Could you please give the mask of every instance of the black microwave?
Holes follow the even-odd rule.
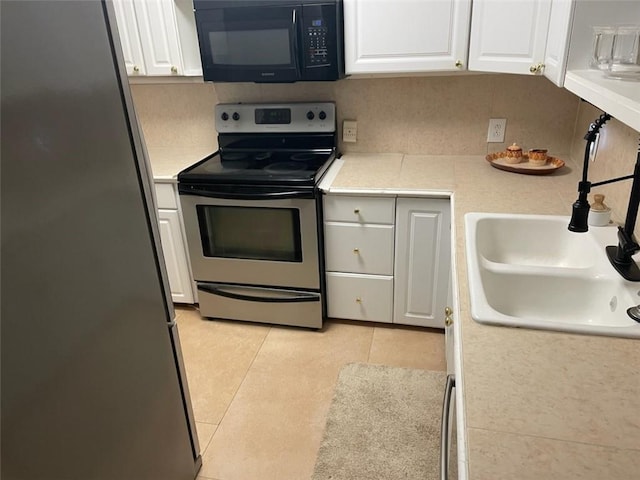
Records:
[[[260,82],[333,81],[344,77],[343,14],[342,0],[194,0],[195,17],[202,63],[204,80],[216,82]]]

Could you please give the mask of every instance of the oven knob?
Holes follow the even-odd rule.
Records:
[[[319,115],[319,119],[321,120],[325,120],[326,118],[326,113],[324,111],[320,111]]]
[[[308,120],[313,120],[315,116],[313,112],[312,111],[308,111],[306,115]]]
[[[232,116],[232,117],[234,121],[238,121],[240,119],[240,115],[236,112],[234,112]]]
[[[221,118],[223,121],[227,121],[229,118],[229,117],[228,113],[224,112],[221,114]]]

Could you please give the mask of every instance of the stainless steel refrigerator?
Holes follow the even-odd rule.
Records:
[[[1,476],[3,480],[68,479],[99,480],[194,479],[200,464],[199,451],[159,237],[150,176],[144,145],[135,117],[111,5],[101,1],[4,1],[0,2],[1,31],[1,334]]]

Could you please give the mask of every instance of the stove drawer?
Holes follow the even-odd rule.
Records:
[[[358,320],[391,323],[393,318],[393,276],[383,276],[361,275],[330,272],[326,274],[327,282],[328,313],[328,317]]]
[[[331,271],[372,274],[387,275],[393,275],[394,253],[394,227],[390,225],[364,225],[327,222],[325,226],[326,270]]]
[[[337,221],[361,223],[393,224],[395,216],[395,197],[387,197],[350,196],[336,195],[326,195],[324,198],[324,217],[325,221]]]
[[[233,320],[239,320],[273,324],[318,328],[322,328],[322,306],[321,295],[317,292],[297,291],[277,289],[212,283],[197,283],[200,314],[204,317]]]

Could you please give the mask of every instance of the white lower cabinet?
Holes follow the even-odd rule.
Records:
[[[450,203],[448,199],[412,198],[389,196],[381,197],[326,195],[324,199],[325,211],[325,237],[328,316],[339,318],[444,328],[444,310],[447,299],[450,270]]]
[[[396,239],[395,258],[394,323],[439,328],[445,327],[443,313],[447,301],[451,254],[450,239],[450,200],[436,199],[398,198],[396,206]]]
[[[156,183],[155,187],[158,206],[158,218],[161,244],[173,303],[195,303],[195,298],[189,260],[183,233],[183,224],[178,207],[177,194],[174,185],[167,183]]]

